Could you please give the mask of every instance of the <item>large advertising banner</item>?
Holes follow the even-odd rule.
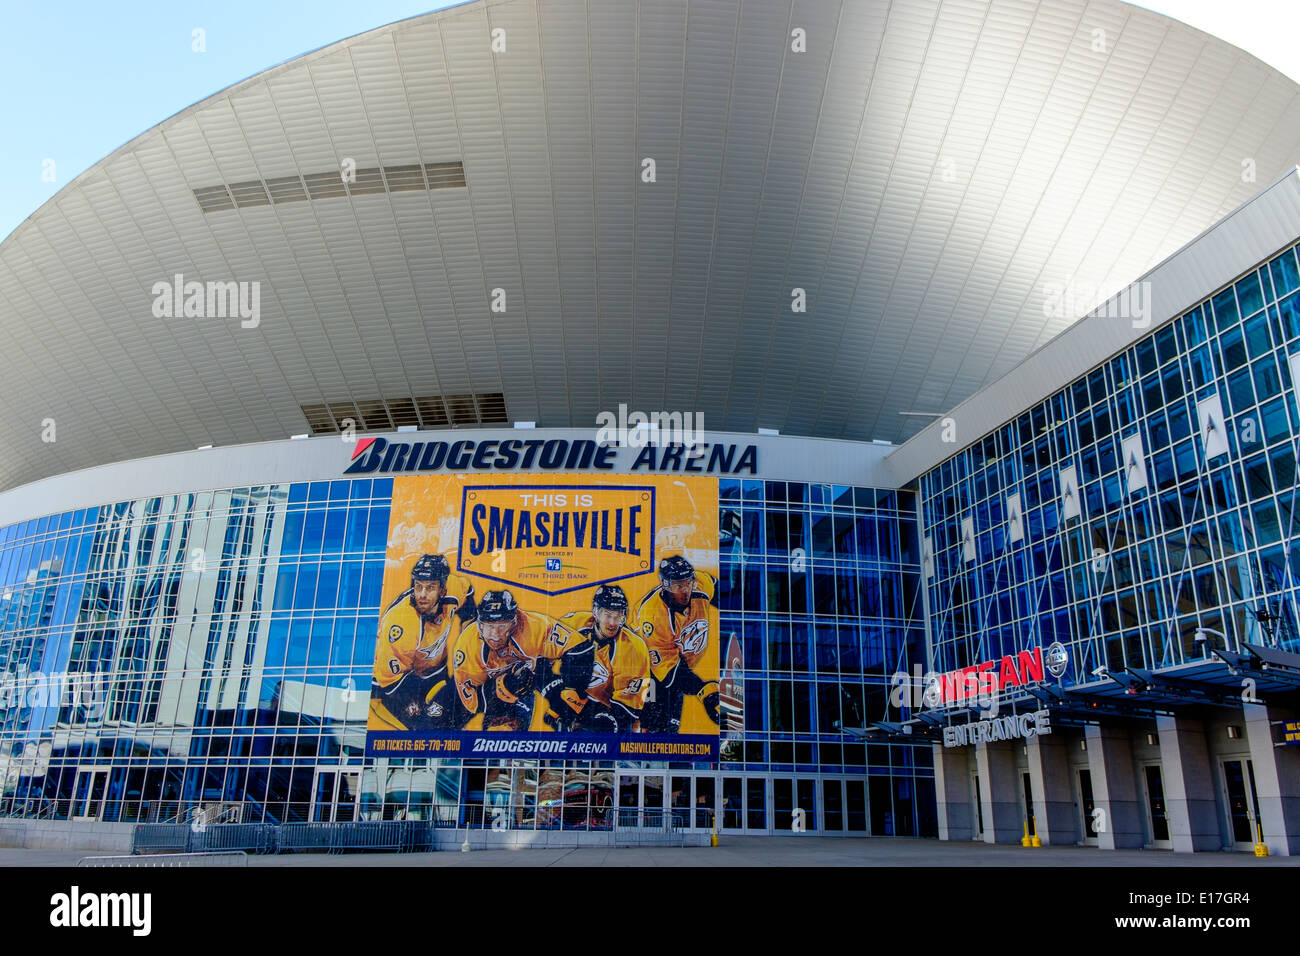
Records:
[[[367,756],[705,761],[718,760],[719,718],[729,721],[730,694],[720,695],[717,480],[706,476],[468,475],[401,476],[395,479],[368,723]]]

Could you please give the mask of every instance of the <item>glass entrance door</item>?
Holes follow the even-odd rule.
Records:
[[[722,828],[729,830],[738,830],[743,828],[744,812],[743,797],[743,779],[734,777],[724,777],[723,781],[721,809],[722,813]]]
[[[1095,800],[1092,787],[1090,769],[1081,768],[1077,772],[1078,794],[1078,804],[1081,816],[1080,825],[1080,831],[1083,835],[1083,843],[1087,845],[1098,845],[1098,832],[1097,828],[1098,818],[1095,812]]]
[[[1253,767],[1251,760],[1223,760],[1222,765],[1227,799],[1228,829],[1234,847],[1238,849],[1251,849],[1259,837],[1258,826],[1258,808],[1254,792]]]
[[[826,831],[834,832],[843,830],[843,782],[835,779],[828,779],[823,782],[823,807],[824,827]]]
[[[74,785],[73,798],[70,816],[74,819],[85,820],[99,820],[103,818],[103,810],[107,790],[108,768],[87,767],[78,769]]]
[[[715,826],[716,786],[716,780],[712,777],[696,777],[695,782],[695,794],[693,828],[701,830],[713,830]]]
[[[316,773],[311,813],[311,822],[350,822],[356,819],[361,772],[317,769]]]
[[[361,775],[359,771],[342,771],[337,774],[338,779],[336,793],[334,817],[335,822],[351,822],[356,819],[359,802]]]
[[[620,826],[662,826],[665,821],[665,811],[671,809],[668,804],[667,779],[663,773],[638,774],[625,772],[619,774],[617,780],[617,802]],[[673,777],[673,807],[678,807],[681,799],[690,800],[691,781],[689,777]],[[681,808],[682,826],[689,826],[687,808]]]
[[[663,826],[663,812],[665,808],[665,776],[658,774],[643,776],[642,781],[642,801],[643,817],[646,825],[655,826]]]
[[[640,798],[640,778],[634,774],[619,774],[617,785],[617,796],[618,818],[620,826],[634,826],[637,820]]]
[[[671,790],[669,798],[669,805],[676,825],[684,829],[692,827],[692,778],[688,776],[673,776],[670,778]]]
[[[1157,764],[1149,764],[1142,767],[1144,788],[1146,792],[1147,809],[1152,845],[1161,848],[1171,848],[1171,844],[1163,786],[1161,766]]]
[[[1031,837],[1037,834],[1032,791],[1032,780],[1029,772],[1022,772],[1022,779],[1023,807],[1025,832]]]

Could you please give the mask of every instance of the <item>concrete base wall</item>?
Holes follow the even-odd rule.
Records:
[[[47,820],[0,820],[0,847],[30,849],[103,851],[111,853],[129,853],[135,823],[113,823]]]
[[[1081,838],[1073,792],[1073,775],[1069,767],[1066,741],[1059,733],[1048,736],[1036,736],[1028,740],[1026,746],[1037,832],[1044,845],[1075,845]]]
[[[1146,840],[1142,817],[1142,808],[1133,747],[1127,730],[1089,725],[1085,729],[1095,805],[1103,811],[1098,826],[1098,844],[1102,849],[1141,848]]]
[[[970,761],[966,748],[946,748],[939,744],[934,744],[933,749],[939,840],[971,840],[976,836]]]
[[[656,843],[650,834],[632,835],[626,840],[616,840],[613,833],[554,830],[509,830],[505,831],[471,830],[467,836],[465,830],[439,830],[436,835],[435,848],[440,851],[460,851],[467,839],[471,850],[506,849],[518,850],[571,847],[647,846],[662,845],[709,846],[711,833],[705,832],[686,832],[679,837],[682,842]]]
[[[56,850],[82,850],[108,854],[130,854],[134,823],[13,820],[0,820],[0,848]],[[471,850],[496,849],[522,849],[556,847],[604,847],[625,844],[624,840],[616,841],[613,833],[554,830],[518,830],[508,831],[470,830],[468,837]],[[437,830],[436,849],[443,851],[458,851],[466,840],[465,830]],[[684,833],[681,838],[685,846],[709,846],[711,833],[700,831]],[[627,845],[665,845],[652,842],[658,835],[632,833],[626,840]]]
[[[1004,742],[981,743],[976,746],[976,762],[980,783],[984,825],[984,843],[1017,844],[1023,837],[1021,804],[1017,789],[1020,784],[1012,744]]]

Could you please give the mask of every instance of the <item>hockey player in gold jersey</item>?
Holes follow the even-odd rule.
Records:
[[[560,663],[558,673],[555,666],[544,661],[540,692],[558,718],[560,730],[630,733],[640,731],[640,720],[650,689],[651,676],[648,651],[642,638],[626,627],[629,605],[625,592],[616,585],[601,585],[596,589],[591,610],[574,612],[561,619],[561,623],[574,628],[583,641]]]
[[[697,575],[693,566],[680,554],[664,558],[659,565],[660,585],[649,592],[638,605],[634,627],[647,644],[652,675],[652,688],[640,722],[644,731],[656,733],[718,733],[718,580],[711,574]]]
[[[451,573],[447,559],[441,554],[424,554],[412,567],[410,588],[399,595],[385,611],[378,630],[371,696],[371,727],[377,729],[457,729],[467,716],[459,704],[449,671],[448,657],[465,624],[474,621],[475,610],[472,584],[464,577]]]
[[[486,591],[477,606],[477,622],[464,630],[455,647],[452,670],[460,703],[470,715],[463,728],[473,730],[553,730],[545,703],[536,707],[538,664],[556,660],[569,678],[585,667],[590,674],[591,651],[578,649],[586,639],[569,626],[545,614],[521,609],[509,590]]]

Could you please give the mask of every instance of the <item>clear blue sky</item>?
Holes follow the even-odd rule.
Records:
[[[0,209],[0,241],[73,178],[124,143],[187,106],[264,69],[330,43],[408,17],[454,5],[450,0],[127,0],[80,0],[76,2],[9,0],[0,14]],[[206,53],[192,50],[194,28],[205,30]],[[53,159],[56,182],[43,182],[44,160]]]

